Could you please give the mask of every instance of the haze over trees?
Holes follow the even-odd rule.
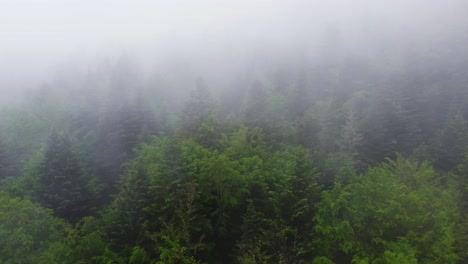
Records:
[[[205,2],[186,15],[187,23],[176,22],[160,11],[155,11],[156,20],[146,11],[137,11],[117,1],[113,14],[140,14],[143,22],[169,23],[154,32],[168,37],[142,40],[139,34],[151,31],[152,27],[140,27],[140,31],[124,36],[127,40],[135,39],[135,49],[99,54],[96,59],[70,58],[53,74],[43,73],[41,85],[25,63],[24,76],[31,78],[30,88],[13,90],[19,86],[13,75],[0,81],[0,262],[9,264],[38,263],[312,263],[317,264],[340,263],[468,263],[468,59],[468,22],[462,10],[468,10],[466,3],[453,0],[441,4],[431,0],[380,6],[372,2],[320,4],[316,1],[294,1],[290,4],[275,3],[271,9],[260,3],[244,5],[230,3],[218,10],[228,16],[222,21]],[[29,50],[23,40],[16,50],[9,39],[5,49],[16,51],[19,65],[25,62],[20,50]],[[50,50],[38,46],[38,62],[57,59]],[[168,10],[181,19],[185,9],[159,4],[160,9]],[[102,4],[75,6],[77,13],[92,10],[102,10]],[[134,6],[159,7],[140,2]],[[25,34],[24,28],[18,26],[18,34]],[[194,27],[182,30],[190,21]],[[137,19],[128,25],[140,25]],[[227,27],[221,31],[217,22]],[[339,8],[355,8],[352,12]]]

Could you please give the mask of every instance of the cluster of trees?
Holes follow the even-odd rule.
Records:
[[[106,64],[84,75],[60,77],[27,96],[22,104],[3,108],[0,118],[0,263],[355,263],[465,263],[468,259],[468,121],[468,76],[453,74],[457,69],[442,69],[428,62],[426,66],[404,72],[373,66],[369,62],[351,59],[338,63],[322,61],[318,64],[256,72],[218,90],[210,88],[208,81],[198,78],[188,97],[181,89],[173,89],[170,82],[155,78],[143,80],[133,62],[126,57],[112,64]]]

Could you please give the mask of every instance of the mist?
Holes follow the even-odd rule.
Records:
[[[187,263],[191,264],[212,263],[252,264],[257,263],[435,263],[468,264],[468,18],[468,0],[416,0],[412,1],[354,0],[161,1],[87,0],[0,0],[0,263]]]
[[[136,57],[146,72],[167,72],[166,63],[182,69],[190,68],[194,75],[216,79],[222,76],[237,76],[239,69],[247,65],[259,68],[291,62],[316,61],[327,45],[340,45],[340,51],[359,56],[378,56],[382,53],[393,52],[398,55],[410,49],[432,49],[436,52],[454,48],[450,45],[462,45],[466,38],[467,20],[464,15],[467,5],[465,1],[342,1],[175,1],[169,3],[162,1],[35,1],[21,0],[17,1],[3,1],[0,13],[0,37],[2,41],[0,52],[0,85],[4,102],[14,95],[22,96],[23,91],[37,87],[43,82],[50,80],[65,67],[88,68],[103,60],[114,60],[123,53],[129,53]],[[325,43],[330,32],[338,36],[337,43]],[[177,75],[177,69],[170,69],[171,73]]]

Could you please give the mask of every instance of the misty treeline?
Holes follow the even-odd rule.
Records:
[[[467,263],[468,241],[468,122],[468,63],[465,46],[443,43],[444,47],[395,49],[380,42],[380,50],[355,54],[340,45],[339,35],[332,32],[316,57],[306,60],[278,59],[252,65],[232,74],[233,79],[219,78],[218,73],[193,76],[184,73],[182,61],[163,73],[143,74],[137,59],[127,55],[92,66],[84,73],[65,71],[27,94],[21,103],[3,106],[0,117],[0,263],[357,263]]]

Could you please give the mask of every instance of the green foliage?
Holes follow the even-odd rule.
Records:
[[[0,133],[0,179],[10,176],[14,176],[15,170],[14,172],[14,168],[16,164],[15,160],[12,154],[13,152],[8,149],[8,147],[4,141],[3,137],[1,135],[1,130]]]
[[[157,235],[160,239],[160,243],[159,250],[160,254],[158,263],[186,264],[192,264],[199,263],[192,255],[191,257],[189,250],[181,244],[186,244],[187,241],[182,241],[185,239],[179,235],[185,236],[189,234],[181,234],[177,226],[171,225],[166,227]],[[188,238],[186,236],[185,240]]]
[[[458,187],[461,193],[460,198],[460,219],[457,225],[455,231],[456,239],[455,248],[460,258],[459,263],[462,263],[468,261],[468,152],[466,152],[464,158],[463,162],[458,165],[456,172],[458,176]]]
[[[7,177],[5,178],[0,180],[0,191],[8,193],[13,196],[22,198],[29,197],[30,195],[32,185],[30,180],[23,177]]]
[[[314,211],[313,204],[319,200],[320,194],[320,189],[317,183],[318,174],[311,163],[310,156],[304,148],[298,147],[286,152],[277,152],[265,161],[266,165],[263,169],[263,177],[254,181],[249,204],[242,220],[242,235],[237,244],[239,262],[244,263],[302,263],[311,259],[312,251],[310,242],[313,235],[312,222]]]
[[[103,255],[94,257],[92,261],[99,264],[121,264],[125,263],[124,259],[114,252],[107,248],[106,248]]]
[[[467,263],[467,192],[467,106],[464,75],[449,72],[461,73],[459,62],[449,60],[456,68],[441,69],[438,63],[412,68],[414,57],[389,55],[391,60],[373,60],[368,58],[340,57],[339,33],[332,32],[325,38],[323,51],[316,61],[327,64],[291,63],[256,68],[231,83],[221,84],[224,90],[209,90],[202,78],[198,79],[190,96],[183,95],[177,85],[192,81],[155,75],[148,82],[139,79],[136,64],[124,56],[115,63],[108,63],[74,80],[65,76],[34,91],[20,104],[0,110],[0,263],[317,263]],[[52,213],[71,222],[73,227],[54,217]],[[420,58],[439,57],[418,52]],[[396,152],[419,161],[405,160]],[[51,135],[50,130],[67,132]]]
[[[42,152],[39,152],[25,164],[23,170],[23,176],[7,177],[0,180],[0,191],[6,192],[15,197],[26,198],[31,198],[33,195],[34,187],[37,186],[37,182],[39,178],[39,171],[38,169],[43,159],[43,155]]]
[[[63,252],[63,240],[70,227],[63,221],[53,217],[51,210],[42,208],[27,200],[12,197],[4,193],[0,193],[0,262],[8,264],[37,263],[61,263],[60,256]],[[48,257],[55,259],[55,261],[47,262],[45,261],[35,262],[39,259],[44,260]]]
[[[315,229],[321,236],[316,242],[320,250],[336,261],[347,258],[362,261],[363,257],[375,261],[382,259],[383,263],[391,263],[392,259],[400,259],[406,263],[414,263],[416,257],[418,262],[431,263],[454,263],[457,258],[453,251],[452,246],[454,239],[454,225],[457,218],[457,213],[455,208],[456,198],[451,190],[439,185],[437,173],[426,163],[421,164],[399,158],[394,161],[389,161],[377,167],[369,169],[365,176],[355,178],[346,186],[337,185],[334,189],[324,192],[323,199],[318,206],[318,212],[315,218],[316,224]]]
[[[304,114],[303,119],[298,129],[298,143],[307,148],[312,149],[316,149],[319,144],[319,138],[321,126],[320,125],[320,119],[319,112],[314,109],[315,108],[310,107]]]
[[[216,106],[203,79],[198,79],[195,88],[191,93],[190,99],[186,102],[182,113],[181,120],[182,134],[188,135],[194,138],[199,143],[206,146],[211,146],[215,144],[218,135],[215,132],[218,126]]]
[[[79,156],[76,152],[72,145],[71,139],[65,135],[52,134],[50,138],[42,160],[37,171],[38,175],[37,184],[34,191],[34,195],[43,206],[53,209],[56,215],[72,222],[76,222],[82,217],[90,213],[93,206],[92,203],[96,198],[96,184],[89,175],[87,175]]]
[[[326,189],[330,189],[335,183],[347,184],[352,178],[356,176],[356,162],[352,155],[347,153],[341,152],[337,152],[335,153],[331,153],[321,158],[320,164],[320,168],[321,174],[318,180],[320,184],[324,185]]]
[[[267,238],[273,238],[270,228],[271,221],[268,221],[265,217],[263,213],[256,211],[251,200],[243,217],[242,232],[241,240],[237,243],[238,251],[238,261],[241,263],[267,263],[271,258],[271,253],[267,252],[267,251],[272,241]]]
[[[134,244],[142,241],[146,237],[145,233],[148,228],[146,225],[155,225],[147,220],[157,218],[159,213],[165,209],[165,202],[167,197],[166,188],[170,188],[171,183],[163,180],[164,155],[167,145],[167,140],[163,139],[154,139],[153,144],[146,145],[141,148],[137,157],[126,165],[126,171],[122,179],[121,190],[119,194],[112,203],[106,210],[104,217],[105,229],[108,234],[112,247],[120,251],[128,252]]]
[[[435,158],[435,166],[446,171],[454,170],[458,164],[462,163],[468,143],[468,123],[461,114],[450,116],[450,117],[442,129],[438,130],[434,142],[433,150]]]
[[[81,221],[76,224],[74,229],[70,231],[67,237],[66,244],[68,248],[67,255],[69,263],[94,263],[90,261],[95,261],[99,263],[104,263],[102,259],[109,258],[114,261],[119,259],[115,256],[112,256],[108,251],[108,247],[101,225],[98,220],[92,217],[84,217]]]
[[[321,256],[319,257],[314,258],[313,262],[311,263],[314,264],[334,264],[334,262],[326,257]]]
[[[129,260],[129,264],[142,264],[151,263],[149,259],[149,257],[145,251],[145,250],[137,246],[133,248],[132,253]]]
[[[320,191],[316,181],[318,175],[311,163],[311,157],[304,148],[299,147],[286,151],[272,153],[267,149],[260,130],[240,127],[238,131],[222,137],[218,149],[209,148],[189,138],[180,140],[175,144],[175,138],[155,139],[152,144],[143,146],[135,159],[128,163],[121,187],[121,192],[108,211],[105,217],[115,249],[131,254],[130,249],[137,245],[153,256],[159,257],[160,261],[168,262],[199,260],[212,261],[225,258],[226,254],[219,256],[206,254],[211,251],[227,252],[234,251],[234,243],[225,241],[238,241],[238,245],[249,248],[254,244],[244,233],[248,232],[261,232],[258,236],[265,243],[260,251],[266,250],[272,259],[280,261],[293,261],[293,254],[306,255],[312,253],[308,240],[312,229],[313,205],[319,199]],[[258,206],[261,212],[264,231],[251,230],[241,224],[251,217],[241,218],[247,207],[246,200],[252,199],[252,206]],[[125,241],[124,245],[117,241]]]
[[[10,230],[6,231],[1,231],[2,241],[2,263],[40,263],[42,264],[53,263],[93,264],[98,263],[123,263],[117,255],[109,250],[103,240],[103,235],[96,226],[96,221],[92,218],[85,218],[73,228],[59,219],[53,217],[51,211],[31,204],[28,200],[20,200],[16,198],[10,198],[2,193],[2,202],[5,202],[4,197],[11,200],[3,204],[7,206],[14,205],[16,212],[6,207],[0,221],[2,230],[7,226]],[[14,224],[9,222],[11,218],[19,223]]]

